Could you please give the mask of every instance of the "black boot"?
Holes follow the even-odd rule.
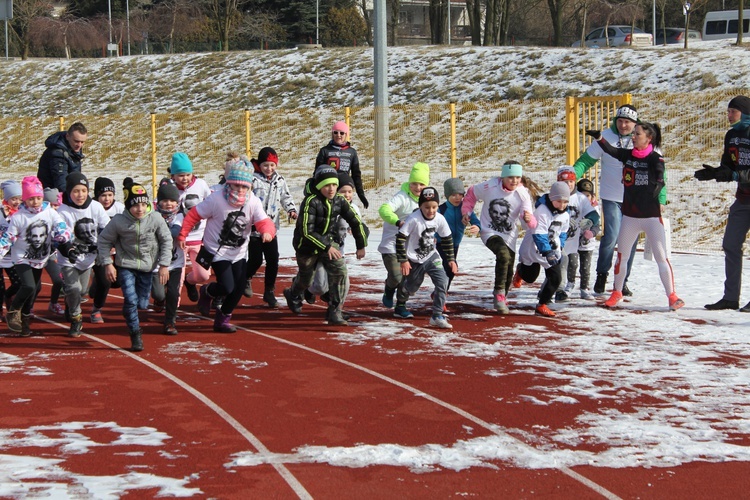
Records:
[[[707,304],[703,307],[708,310],[725,310],[732,309],[736,310],[739,309],[739,301],[735,301],[729,300],[723,298],[715,303],[711,304]]]
[[[131,347],[131,352],[139,352],[143,350],[142,333],[140,329],[130,331]]]
[[[608,273],[597,273],[597,275],[594,287],[594,292],[598,294],[603,294],[605,291],[608,275]]]
[[[269,308],[278,308],[278,302],[275,296],[274,289],[273,288],[269,289],[266,289],[263,295],[262,300],[268,304]]]
[[[283,292],[287,302],[289,309],[295,314],[299,314],[302,309],[302,297],[294,295],[291,288],[286,288]]]

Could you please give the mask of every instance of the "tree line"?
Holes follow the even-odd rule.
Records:
[[[8,24],[8,43],[10,55],[22,57],[96,57],[104,55],[108,44],[116,44],[122,54],[169,53],[192,51],[225,51],[287,47],[302,43],[320,43],[326,46],[372,45],[372,0],[73,0],[54,4],[46,0],[13,0],[13,17]],[[657,11],[657,27],[672,26],[700,29],[705,11],[739,8],[743,0],[690,0],[689,16],[684,16],[686,0],[424,0],[429,44],[448,43],[448,7],[465,6],[466,41],[474,45],[501,45],[522,44],[564,46],[581,37],[591,28],[608,24],[631,24],[652,32],[652,7]],[[402,0],[383,0],[387,8],[388,44],[395,47],[408,23],[400,17]],[[452,25],[459,21],[453,14]]]

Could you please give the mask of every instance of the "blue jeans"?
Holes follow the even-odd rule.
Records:
[[[622,218],[621,203],[608,200],[601,200],[604,223],[604,232],[600,241],[596,272],[599,274],[608,274],[613,263],[614,253],[620,229]],[[626,282],[630,274],[635,254],[637,243],[637,239],[633,247],[630,258],[627,263]]]
[[[139,326],[138,309],[147,309],[151,292],[152,276],[152,272],[139,271],[123,268],[119,268],[119,278],[124,299],[123,310],[123,315],[130,332],[139,330]]]

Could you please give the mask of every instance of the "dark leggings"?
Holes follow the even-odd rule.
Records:
[[[19,281],[18,291],[14,296],[11,305],[10,310],[21,310],[22,314],[26,315],[30,314],[37,294],[41,284],[42,269],[37,269],[25,264],[16,264],[14,269]]]
[[[165,301],[165,314],[164,325],[174,324],[176,320],[179,298],[179,293],[183,271],[183,268],[177,268],[169,271],[169,278],[166,286],[162,285],[159,281],[158,273],[154,273],[151,293],[154,300],[160,302]]]
[[[58,302],[59,298],[64,282],[60,266],[57,260],[49,259],[45,268],[52,282],[52,286],[50,298],[50,303],[54,304]]]
[[[100,309],[104,307],[107,296],[111,288],[119,288],[119,271],[117,274],[117,278],[114,282],[110,282],[106,275],[106,266],[95,265],[93,268],[94,278],[94,284],[91,288],[91,294],[93,297],[94,304],[93,305],[94,309]]]
[[[247,279],[251,279],[262,265],[264,256],[266,262],[264,279],[265,291],[274,291],[279,267],[279,261],[278,238],[273,238],[269,243],[263,243],[261,238],[257,237],[250,237],[247,267]]]
[[[554,294],[557,290],[562,280],[562,276],[561,263],[556,264],[556,265],[546,269],[545,274],[546,279],[538,295],[539,304],[549,304]],[[520,263],[518,267],[519,274],[524,281],[528,283],[533,283],[537,279],[542,266],[538,263],[527,265]]]
[[[246,261],[243,259],[234,263],[227,261],[213,261],[212,268],[217,281],[209,283],[207,290],[210,297],[214,297],[225,296],[220,311],[225,315],[230,315],[239,302],[243,294],[246,277]]]

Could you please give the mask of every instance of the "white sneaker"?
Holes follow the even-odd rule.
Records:
[[[444,316],[441,315],[437,316],[432,316],[429,322],[429,325],[437,328],[444,329],[451,329],[452,325],[448,322]]]
[[[588,300],[595,300],[595,295],[590,291],[592,290],[585,289],[581,289],[580,291],[580,295],[581,299]]]
[[[564,291],[568,293],[569,294],[574,290],[575,286],[576,285],[572,282],[567,282],[566,286],[564,287]]]

